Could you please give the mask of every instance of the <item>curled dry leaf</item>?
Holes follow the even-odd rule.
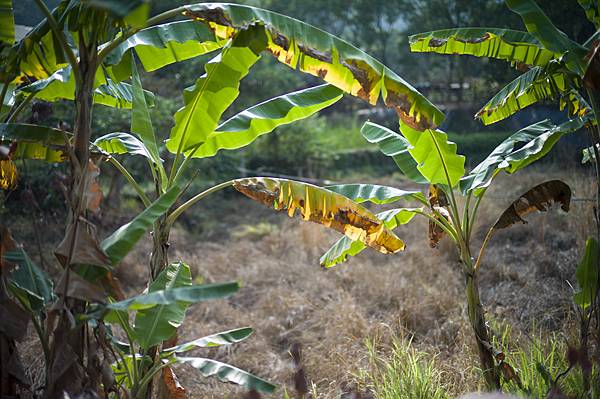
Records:
[[[249,178],[236,180],[233,185],[236,189],[250,198],[278,210],[287,210],[289,216],[293,217],[298,209],[304,220],[318,223],[342,233],[354,241],[361,241],[366,245],[383,253],[394,253],[404,250],[405,244],[395,234],[385,227],[385,223],[364,207],[341,195],[325,189],[306,183],[282,179],[266,178]]]
[[[527,222],[522,218],[533,211],[545,211],[554,203],[560,203],[562,208],[565,212],[569,211],[571,195],[571,189],[567,184],[559,180],[551,180],[538,185],[534,187],[522,195],[507,208],[498,219],[492,229],[501,229],[509,227],[514,224],[519,222],[526,224]]]
[[[55,252],[56,256],[63,266],[68,266],[67,263],[74,264],[85,264],[103,267],[111,264],[110,260],[104,251],[100,247],[97,237],[93,234],[89,233],[82,222],[76,228],[74,224],[68,227],[67,233]]]
[[[430,185],[429,192],[429,201],[431,208],[439,213],[444,218],[448,221],[450,221],[449,211],[447,210],[448,202],[446,195],[437,185]],[[433,220],[429,220],[429,226],[428,230],[429,244],[431,248],[436,248],[439,242],[445,235],[444,230],[437,225]],[[441,219],[436,215],[433,216],[438,220]]]
[[[85,193],[87,208],[90,212],[96,213],[99,211],[101,202],[103,195],[100,185],[97,180],[100,173],[99,167],[90,160],[88,164],[88,177],[86,193]]]
[[[15,165],[13,161],[9,159],[2,159],[0,162],[0,189],[7,190],[14,190],[17,185],[17,170]]]
[[[23,340],[27,332],[27,327],[31,316],[13,301],[5,297],[0,303],[0,320],[3,320],[0,324],[0,333],[3,333],[7,336],[19,342]]]
[[[586,59],[588,62],[586,71],[583,80],[585,85],[590,88],[596,91],[600,91],[600,54],[599,50],[600,46],[600,41],[596,40],[591,47],[586,57]]]
[[[106,303],[106,294],[103,288],[97,285],[92,284],[71,270],[67,269],[62,274],[60,280],[55,288],[55,293],[61,296],[65,293],[65,289],[68,297],[75,298],[89,302]],[[64,286],[68,283],[68,287]]]
[[[165,397],[172,399],[187,399],[187,394],[185,389],[180,383],[176,375],[171,367],[165,367],[162,373],[164,388],[167,391]]]
[[[3,256],[8,253],[17,249],[17,246],[15,242],[9,229],[4,226],[0,225],[0,273],[7,271],[14,266],[14,263],[6,261]]]

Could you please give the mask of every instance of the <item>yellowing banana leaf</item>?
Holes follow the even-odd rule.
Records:
[[[194,86],[184,91],[184,106],[175,113],[175,124],[166,143],[167,149],[173,153],[184,153],[188,156],[193,156],[193,151],[206,140],[215,129],[223,112],[229,107],[238,96],[240,80],[248,74],[250,67],[260,58],[259,54],[266,46],[266,36],[260,27],[254,26],[239,32],[223,50],[221,54],[206,64],[206,74],[200,77]]]
[[[19,92],[30,94],[36,93],[36,98],[42,100],[52,102],[62,99],[75,100],[75,84],[70,65],[57,71],[48,78],[39,80],[31,84],[18,89]],[[132,107],[133,95],[131,85],[121,82],[117,83],[105,77],[101,70],[99,70],[96,77],[94,96],[94,102],[98,104],[114,107],[130,109]],[[154,94],[144,89],[144,94],[147,102],[154,106]]]
[[[55,36],[51,31],[48,23],[45,19],[32,29],[16,44],[5,62],[10,65],[8,73],[16,84],[25,81],[22,77],[26,76],[36,80],[47,78],[60,69],[66,66],[68,62],[60,45]],[[53,16],[58,19],[63,12],[66,6],[66,2],[62,2],[57,8],[52,11]],[[13,67],[18,67],[18,69],[13,69]]]
[[[354,241],[345,235],[337,241],[320,259],[320,264],[325,267],[329,268],[345,261],[350,257],[354,256],[363,251],[367,247],[360,241]],[[383,221],[388,229],[392,230],[401,225],[409,223],[416,214],[422,210],[422,208],[398,208],[378,213],[377,217]]]
[[[500,216],[492,228],[496,230],[509,227],[515,223],[528,223],[522,218],[530,213],[537,211],[545,211],[554,203],[560,203],[563,210],[568,213],[570,207],[571,193],[570,187],[565,183],[559,180],[551,180],[538,185],[529,190],[512,203]]]
[[[0,144],[12,145],[12,159],[40,159],[49,162],[61,162],[67,159],[65,147],[65,138],[71,137],[71,133],[56,129],[38,125],[18,123],[2,123],[0,126]]]
[[[558,29],[540,8],[534,0],[505,0],[507,6],[521,17],[528,31],[540,41],[545,48],[551,51],[559,53],[574,52],[579,52],[581,56],[574,58],[568,64],[569,68],[574,72],[582,75],[584,70],[584,65],[582,57],[586,54],[585,48],[568,38],[568,36]]]
[[[133,49],[140,60],[146,71],[153,71],[173,63],[182,61],[217,50],[225,44],[224,40],[217,39],[214,34],[207,26],[191,21],[177,21],[143,29],[126,40],[109,53],[105,61],[106,66],[112,66],[116,69],[123,68],[129,68],[129,61],[124,57],[127,52]]]
[[[600,29],[600,5],[597,0],[578,0],[579,5],[584,9],[586,16],[590,22],[592,22],[596,28],[596,29]]]
[[[341,91],[333,86],[326,84],[276,97],[254,106],[236,115],[219,125],[215,132],[211,133],[194,154],[194,157],[202,158],[215,155],[221,149],[236,149],[248,145],[261,135],[272,132],[276,127],[306,118],[338,101],[343,95]]]
[[[326,189],[342,195],[358,203],[369,201],[376,204],[383,204],[392,203],[401,200],[410,200],[422,202],[426,202],[427,201],[422,192],[413,190],[403,190],[393,187],[379,185],[365,184],[343,184],[341,185],[337,185],[325,186]]]
[[[178,363],[183,363],[188,364],[200,372],[203,377],[216,377],[221,381],[231,383],[242,386],[247,389],[269,394],[275,392],[276,386],[263,379],[253,375],[245,371],[230,365],[216,361],[211,359],[195,357],[176,357],[175,360]]]
[[[464,167],[465,157],[457,154],[457,147],[455,143],[448,141],[448,137],[446,133],[440,130],[434,130],[428,129],[422,132],[416,130],[406,125],[401,125],[400,130],[411,146],[408,150],[409,153],[417,163],[417,168],[430,184],[442,184],[454,187],[459,181],[464,174]]]
[[[177,328],[184,322],[186,310],[190,303],[184,302],[177,302],[167,305],[158,305],[151,308],[137,311],[133,330],[135,339],[144,351],[151,347],[157,345],[173,336]],[[158,291],[169,290],[177,288],[188,287],[192,285],[192,279],[189,266],[181,262],[169,264],[148,287],[148,295]]]
[[[14,190],[17,186],[17,170],[15,165],[13,161],[9,159],[0,159],[0,190]]]
[[[320,187],[301,182],[274,178],[258,177],[254,178],[237,179],[233,184],[236,189],[250,198],[276,210],[286,210],[289,216],[293,218],[298,210],[303,220],[318,223],[342,233],[351,239],[359,241],[383,253],[395,253],[404,249],[404,243],[398,237],[385,226],[384,222],[364,207],[341,195]]]
[[[539,101],[560,96],[566,94],[569,98],[573,113],[579,113],[583,105],[577,98],[569,94],[570,90],[579,86],[579,82],[577,76],[572,76],[566,71],[556,70],[553,64],[552,68],[545,69],[540,67],[535,67],[526,72],[515,79],[493,96],[483,108],[477,112],[476,116],[486,125],[505,119],[520,110]]]
[[[411,52],[430,52],[446,54],[472,55],[478,57],[487,57],[520,63],[527,65],[545,66],[552,59],[559,58],[561,54],[546,49],[535,36],[525,32],[506,29],[486,28],[455,28],[422,33],[409,37]]]
[[[582,128],[587,118],[576,118],[555,126],[550,120],[543,120],[520,130],[509,137],[501,143],[478,165],[469,173],[461,179],[460,184],[461,191],[465,194],[472,192],[479,196],[483,189],[489,186],[494,177],[503,169],[508,173],[513,173],[542,158],[549,152],[562,136]]]
[[[370,122],[366,122],[361,129],[361,133],[368,142],[377,145],[383,154],[392,158],[403,174],[411,180],[417,183],[423,184],[427,183],[427,179],[419,172],[417,163],[409,153],[408,151],[411,146],[407,140],[399,134],[383,126]]]
[[[366,100],[375,105],[380,97],[388,107],[395,109],[402,120],[420,130],[439,125],[443,119],[443,114],[421,94],[394,72],[362,51],[339,38],[319,29],[292,18],[262,9],[237,4],[215,3],[202,3],[185,6],[185,15],[208,25],[220,39],[228,38],[241,29],[256,23],[264,24],[268,38],[268,51],[281,62],[293,68],[314,75],[352,95]]]
[[[3,43],[11,45],[14,43],[15,37],[14,17],[13,14],[12,0],[0,0],[0,43]]]

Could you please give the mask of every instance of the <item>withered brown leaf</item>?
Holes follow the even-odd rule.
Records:
[[[569,211],[571,195],[571,189],[567,184],[559,180],[552,180],[540,184],[532,188],[522,195],[509,206],[500,216],[493,227],[495,230],[506,228],[518,222],[525,224],[528,223],[522,218],[535,211],[545,211],[554,203],[560,203],[562,208],[565,212]]]
[[[447,210],[448,202],[446,195],[442,189],[436,185],[430,185],[429,192],[429,202],[432,210],[436,211],[444,218],[448,221],[450,221],[449,211]],[[428,230],[429,244],[431,248],[436,248],[439,242],[445,235],[444,230],[436,224],[433,220],[429,220],[429,226]],[[434,215],[435,220],[440,220],[439,216]]]

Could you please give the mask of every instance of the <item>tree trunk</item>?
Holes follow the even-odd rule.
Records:
[[[74,241],[70,246],[70,250],[65,265],[67,276],[67,280],[63,294],[64,308],[58,311],[58,322],[53,335],[48,372],[46,379],[46,398],[58,397],[64,391],[70,394],[77,394],[82,392],[84,388],[96,385],[86,376],[85,353],[87,331],[85,325],[75,325],[73,319],[74,315],[85,312],[85,301],[66,298],[69,273],[73,273],[70,269],[74,248]],[[71,167],[70,210],[66,232],[73,232],[72,237],[76,237],[79,231],[89,228],[81,221],[86,219],[86,191],[88,175],[89,149],[91,130],[94,81],[96,71],[95,48],[92,56],[86,51],[80,51],[80,80],[76,86],[75,100],[76,110],[76,116],[74,126],[74,144],[71,156]]]
[[[481,366],[488,390],[500,390],[500,380],[498,372],[495,366],[495,362],[490,341],[488,329],[486,323],[485,314],[480,300],[478,279],[477,272],[472,273],[466,273],[466,292],[468,304],[468,310],[469,318],[477,343]]]

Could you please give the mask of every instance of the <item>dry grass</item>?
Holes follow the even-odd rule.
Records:
[[[437,366],[449,380],[450,391],[457,395],[479,388],[470,328],[466,322],[462,280],[456,254],[449,242],[443,242],[439,249],[431,250],[426,243],[426,222],[417,221],[401,229],[399,234],[408,244],[407,251],[396,256],[384,256],[369,250],[330,271],[318,267],[318,257],[338,236],[317,225],[308,224],[280,215],[276,218],[259,206],[239,199],[246,223],[272,222],[275,228],[262,228],[263,234],[236,225],[233,217],[223,215],[222,227],[237,237],[206,240],[177,229],[173,235],[173,258],[182,259],[191,265],[195,276],[210,282],[240,279],[244,287],[232,299],[191,307],[180,339],[189,339],[213,332],[248,325],[255,328],[255,334],[247,341],[232,348],[209,351],[209,355],[245,368],[291,389],[293,368],[288,351],[293,342],[302,344],[307,375],[321,398],[337,398],[364,383],[358,376],[370,366],[364,339],[377,336],[382,349],[390,345],[393,335],[414,334],[412,345],[435,356]],[[491,320],[511,322],[515,332],[527,332],[534,323],[549,332],[565,330],[571,326],[569,281],[574,281],[574,272],[584,237],[591,232],[591,202],[574,201],[569,216],[554,209],[546,214],[531,216],[529,224],[516,226],[496,235],[486,255],[482,270],[482,299]],[[544,180],[561,178],[571,185],[576,198],[593,198],[591,178],[580,171],[548,171],[540,168],[514,177],[500,176],[480,208],[481,226],[489,225],[510,202],[529,187]],[[193,370],[181,371],[182,381],[194,398],[240,397],[237,388],[197,377]],[[123,269],[123,279],[140,288],[143,261],[149,252],[147,245],[137,249]],[[476,249],[486,232],[481,228],[476,234]],[[197,212],[212,212],[208,200]],[[391,177],[379,183],[403,185]],[[238,231],[252,231],[247,236]]]
[[[462,278],[455,251],[446,240],[434,251],[427,246],[425,221],[417,221],[400,229],[398,234],[408,243],[406,253],[388,257],[369,250],[332,270],[322,270],[318,264],[319,257],[338,236],[320,226],[289,219],[283,215],[275,215],[259,206],[240,198],[231,200],[227,208],[240,209],[241,215],[230,212],[218,213],[209,199],[194,211],[213,214],[223,234],[219,236],[195,235],[179,227],[172,235],[172,260],[182,259],[191,266],[196,280],[210,282],[241,280],[244,286],[231,299],[191,306],[179,340],[185,340],[236,327],[252,326],[256,332],[249,340],[230,348],[214,349],[198,353],[231,363],[265,377],[292,392],[293,366],[288,351],[292,343],[302,344],[305,370],[320,398],[339,398],[353,389],[365,389],[364,371],[369,369],[369,354],[364,340],[377,337],[377,351],[385,359],[394,336],[412,336],[412,346],[432,355],[452,394],[458,396],[478,388],[478,374],[471,332],[466,321]],[[534,324],[548,332],[567,331],[572,325],[570,306],[571,290],[566,281],[572,281],[584,238],[591,230],[591,203],[574,201],[569,216],[557,210],[529,217],[530,223],[513,227],[494,236],[482,266],[482,300],[491,320],[513,323],[513,333],[526,332]],[[489,225],[510,202],[529,187],[544,180],[561,178],[571,185],[576,198],[593,198],[592,178],[580,171],[534,169],[514,177],[500,176],[480,208],[481,226]],[[191,369],[178,369],[183,384],[193,398],[240,398],[239,388],[200,377]],[[120,267],[120,276],[131,294],[143,290],[151,242],[145,239]],[[239,225],[239,219],[248,224],[271,223],[272,227],[254,230]],[[482,228],[476,232],[474,248],[478,247],[486,231]],[[380,183],[403,185],[398,180],[391,178]],[[284,396],[281,389],[275,397]]]

